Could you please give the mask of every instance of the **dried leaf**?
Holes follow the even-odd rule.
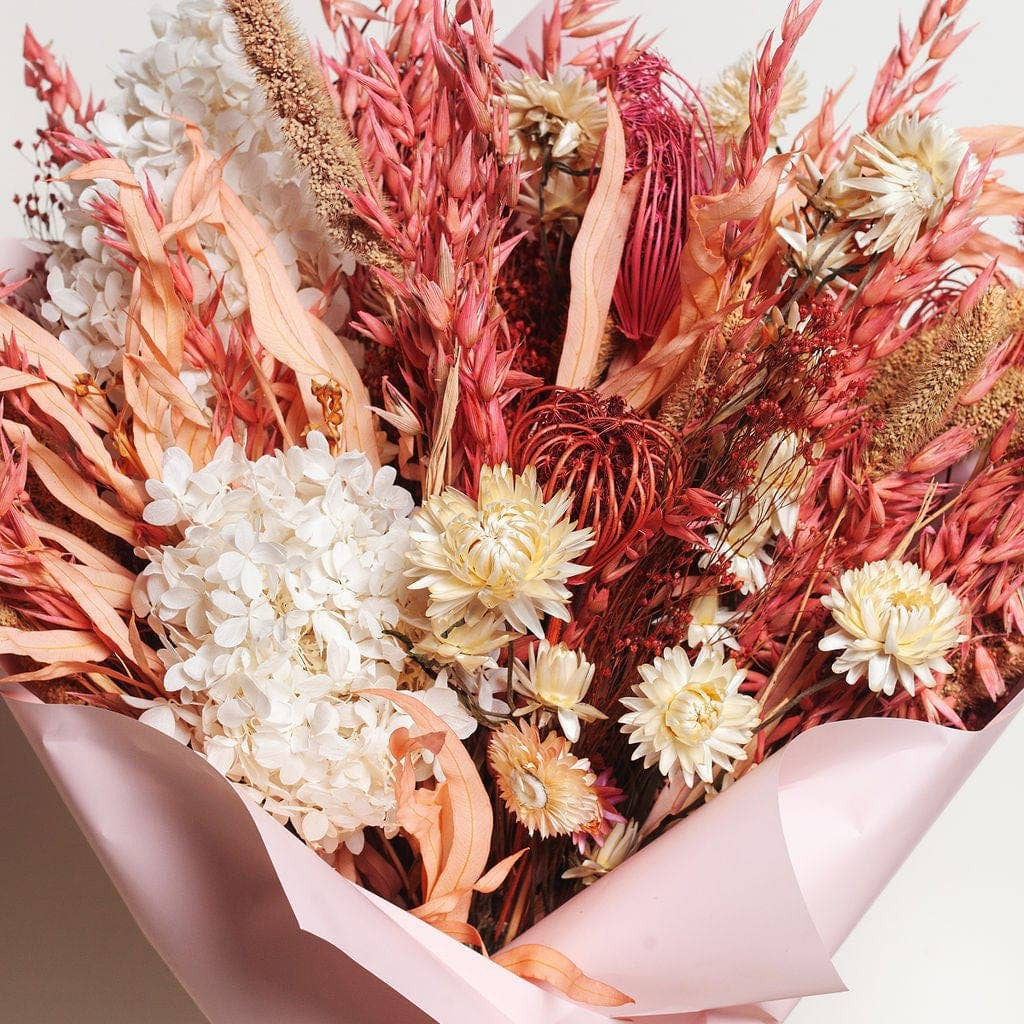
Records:
[[[9,439],[16,444],[24,444],[28,453],[29,464],[49,493],[62,505],[108,532],[132,544],[136,542],[137,520],[125,514],[100,497],[94,486],[88,483],[59,456],[38,442],[25,425],[4,419],[1,426]]]
[[[93,583],[88,570],[64,561],[51,552],[42,552],[38,555],[55,587],[77,604],[92,624],[96,632],[106,640],[127,659],[134,661],[134,655],[127,627],[123,619],[104,597],[102,591]]]
[[[27,657],[39,663],[80,662],[104,661],[109,655],[109,648],[92,633],[65,629],[40,630],[20,629],[13,627],[0,627],[0,655],[15,655]]]
[[[454,354],[454,363],[449,369],[444,389],[440,414],[434,434],[425,476],[424,494],[428,497],[441,493],[447,482],[451,434],[455,422],[459,401],[459,376],[461,361],[461,348],[456,346]]]
[[[731,224],[747,222],[770,215],[782,171],[789,158],[784,154],[767,161],[750,184],[719,195],[691,197],[688,235],[681,262],[682,299],[677,331],[664,333],[641,360],[605,381],[599,389],[604,395],[621,395],[637,410],[649,407],[682,379],[701,339],[724,318],[729,309],[729,296],[739,282],[728,280],[729,261],[725,253],[726,228]]]
[[[399,691],[366,690],[361,692],[376,695],[394,703],[411,718],[417,727],[427,733],[442,732],[446,741],[437,755],[445,780],[432,791],[437,797],[442,846],[436,881],[424,895],[424,901],[458,893],[457,907],[452,914],[463,923],[468,916],[471,890],[484,873],[489,854],[493,819],[490,802],[478,772],[464,745],[445,723],[412,694]],[[420,813],[427,813],[423,808],[416,808]]]
[[[557,376],[557,385],[564,387],[585,388],[593,381],[634,205],[643,176],[638,174],[624,189],[626,150],[623,128],[615,103],[608,99],[608,122],[601,170],[572,251],[570,272],[571,280],[570,302],[565,338]]]
[[[80,363],[70,351],[41,327],[10,306],[0,304],[0,336],[13,338],[27,357],[29,364],[36,367],[50,380],[68,392],[75,392],[78,377],[89,377],[84,365]],[[79,408],[92,425],[103,432],[110,432],[115,427],[115,420],[104,397],[95,390],[91,390],[79,399]]]
[[[544,982],[575,1001],[595,1006],[617,1007],[636,1002],[632,998],[611,986],[590,978],[566,956],[553,948],[540,944],[524,944],[500,950],[493,958],[495,962],[518,976],[534,981]]]

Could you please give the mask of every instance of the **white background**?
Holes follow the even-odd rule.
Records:
[[[1024,717],[1011,727],[841,950],[836,963],[852,992],[805,1000],[790,1019],[793,1024],[1013,1024],[1024,1020],[1018,979],[1024,957],[1024,880],[1024,805],[1020,788]],[[136,929],[4,711],[0,724],[0,1024],[190,1024],[200,1018]],[[20,31],[27,16],[41,41],[55,41],[57,54],[70,54],[80,85],[106,93],[118,50],[146,44],[145,0],[41,0],[37,4],[0,0],[0,95],[3,99],[0,139],[0,237],[20,234],[19,219],[8,198],[23,188],[30,168],[6,143],[15,138],[30,139],[40,117],[35,100],[21,82]],[[1014,0],[973,0],[963,21],[981,23],[951,66],[958,87],[945,103],[944,114],[953,125],[1024,122],[1024,7]],[[644,14],[645,32],[663,31],[660,46],[686,77],[705,82],[781,18],[784,0],[622,0],[624,14]],[[897,13],[913,24],[919,7],[908,0],[827,0],[797,54],[816,96],[825,84],[837,85],[859,68],[860,76],[849,93],[851,111],[865,95],[871,75],[895,41]],[[295,0],[293,7],[312,32],[321,25],[318,0]],[[526,5],[496,0],[500,26],[511,28]],[[1021,168],[1014,167],[1009,180],[1024,184]],[[703,882],[728,887],[728,878]]]

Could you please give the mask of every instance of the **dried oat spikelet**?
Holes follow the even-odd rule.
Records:
[[[332,238],[351,251],[361,263],[394,269],[395,259],[376,234],[359,221],[347,193],[367,191],[367,184],[355,139],[329,97],[322,76],[278,0],[225,0],[225,6],[234,20],[249,65],[281,123],[282,129],[302,167],[307,171],[316,206]]]
[[[995,346],[1024,325],[1024,291],[1008,292],[998,286],[987,291],[969,311],[951,319],[944,330],[945,343],[907,382],[905,397],[893,403],[884,415],[882,425],[873,438],[867,452],[865,468],[870,476],[877,477],[905,466],[908,460],[950,423],[959,393],[975,379],[987,356]]]

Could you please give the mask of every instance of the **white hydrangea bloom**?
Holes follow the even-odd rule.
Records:
[[[165,456],[163,480],[148,482],[147,522],[181,529],[180,543],[140,551],[150,562],[138,578],[134,608],[165,638],[166,690],[177,697],[177,716],[171,726],[165,706],[146,713],[152,723],[171,733],[187,730],[192,746],[232,780],[244,784],[274,814],[291,821],[308,843],[330,852],[343,841],[358,849],[363,827],[389,827],[394,809],[394,762],[388,743],[394,728],[413,724],[385,699],[355,692],[366,687],[395,688],[406,657],[402,645],[387,631],[399,629],[405,595],[404,574],[412,496],[394,482],[394,469],[374,470],[362,453],[331,454],[324,436],[312,432],[303,446],[250,462],[239,444],[226,439],[207,466],[195,470],[185,452],[173,449]],[[423,700],[463,735],[474,724],[460,713],[455,692],[423,693]]]
[[[341,327],[348,315],[347,296],[336,293],[330,279],[342,268],[352,270],[351,257],[334,254],[305,187],[305,175],[297,164],[241,55],[230,18],[218,0],[183,0],[172,13],[156,9],[150,16],[154,42],[136,53],[124,53],[111,102],[95,117],[94,134],[116,157],[126,160],[141,181],[148,181],[166,204],[192,155],[180,117],[196,123],[213,153],[231,155],[224,170],[225,181],[239,193],[273,241],[288,274],[307,306],[328,304],[322,315],[332,330]],[[47,298],[40,310],[64,343],[102,384],[119,368],[131,280],[104,245],[87,207],[97,194],[114,190],[103,182],[97,185],[72,184],[63,234],[47,260]],[[234,255],[226,242],[201,228],[212,270],[223,279],[224,306],[216,323],[226,338],[228,318],[245,310],[245,292]],[[205,276],[197,274],[196,285],[205,288]]]

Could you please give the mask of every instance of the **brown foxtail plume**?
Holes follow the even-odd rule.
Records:
[[[903,397],[894,402],[884,413],[882,425],[871,440],[866,459],[867,473],[876,477],[903,467],[912,456],[947,426],[955,410],[957,397],[976,377],[989,353],[1004,339],[1024,327],[1024,290],[1010,292],[994,286],[986,292],[970,310],[949,320],[932,358],[922,363],[907,382]]]
[[[393,268],[396,260],[379,237],[358,219],[347,194],[366,191],[367,183],[353,135],[330,99],[322,75],[315,66],[309,52],[286,15],[279,0],[224,0],[226,8],[234,20],[246,59],[299,162],[307,172],[318,212],[332,237],[365,264]]]
[[[1013,413],[1017,412],[1019,420],[1024,412],[1024,369],[1014,366],[1008,369],[987,394],[978,401],[969,405],[957,404],[952,422],[973,432],[980,443],[987,441],[1003,426]],[[1014,432],[1013,449],[1019,448],[1022,440],[1020,426]]]

